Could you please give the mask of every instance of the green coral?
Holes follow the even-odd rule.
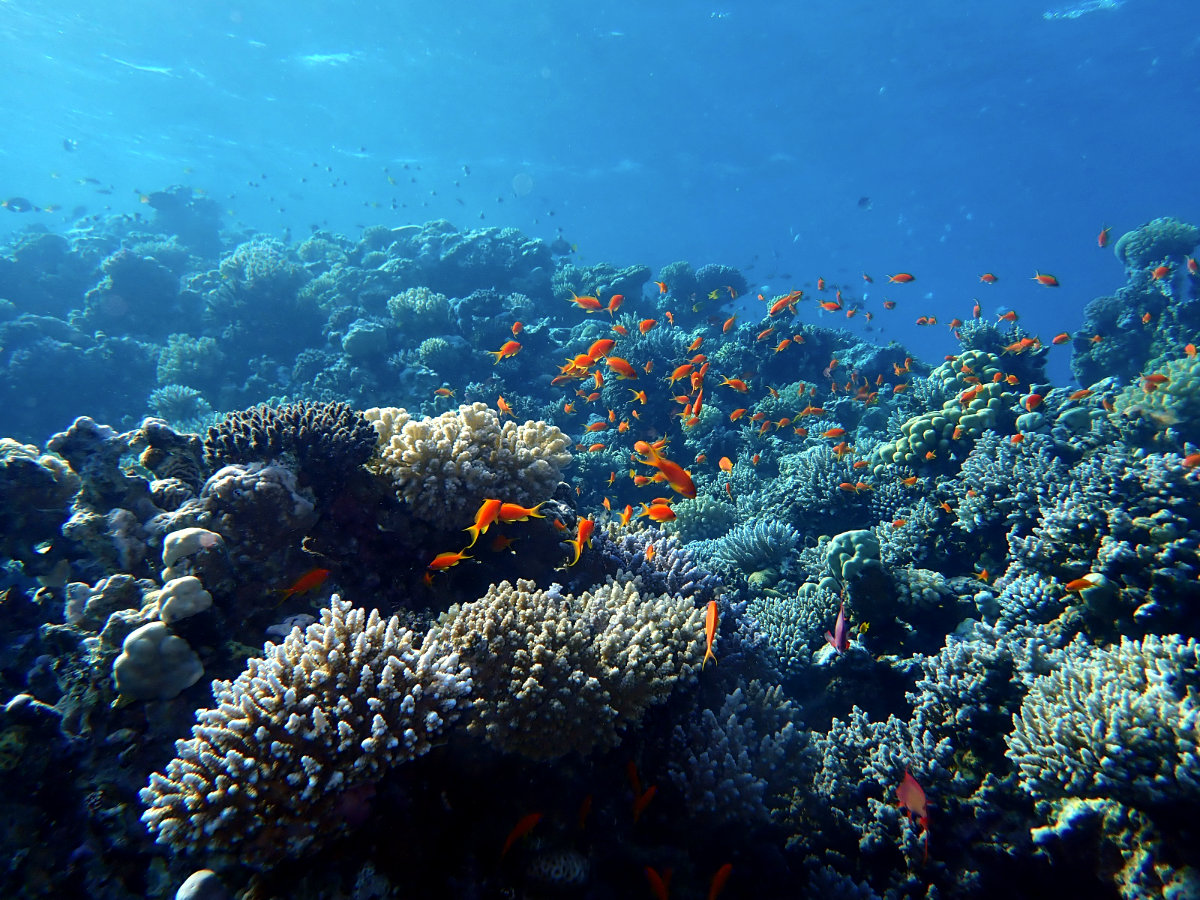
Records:
[[[450,325],[450,305],[447,296],[422,286],[407,289],[389,298],[387,302],[388,311],[402,329],[420,324],[423,328],[442,328]]]
[[[197,433],[212,422],[215,414],[213,409],[200,392],[192,388],[177,384],[166,384],[153,391],[148,398],[148,405],[157,417],[163,419],[178,430]]]
[[[881,550],[880,543],[872,531],[863,529],[844,532],[832,538],[826,550],[826,564],[830,573],[839,583],[854,582],[866,573],[882,573]]]
[[[422,341],[417,351],[417,357],[421,365],[437,372],[451,372],[461,359],[461,354],[449,341],[440,337],[431,337]]]
[[[1018,396],[1003,379],[995,381],[995,376],[1003,373],[1000,357],[983,351],[968,350],[934,369],[929,377],[935,389],[954,396],[944,402],[940,410],[927,411],[911,418],[901,426],[901,436],[895,441],[881,444],[871,455],[875,463],[910,464],[924,462],[932,451],[938,459],[959,445],[965,452],[984,431],[1012,423],[1012,407]],[[976,395],[964,405],[959,398],[974,388],[978,388]],[[955,430],[960,428],[959,437],[954,439]]]
[[[1171,217],[1161,217],[1125,234],[1114,244],[1114,255],[1129,269],[1139,269],[1173,258],[1180,259],[1190,254],[1200,242],[1200,228]]]
[[[672,506],[677,518],[666,525],[666,531],[676,533],[682,542],[716,539],[722,537],[735,525],[737,516],[735,507],[707,495],[701,495],[694,499],[679,501]]]
[[[176,333],[169,336],[165,347],[160,351],[157,369],[157,380],[160,385],[220,386],[226,369],[226,361],[214,337],[193,337],[187,334]]]

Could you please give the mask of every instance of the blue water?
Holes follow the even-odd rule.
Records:
[[[1045,2],[775,3],[430,4],[56,3],[11,0],[0,4],[0,48],[8,69],[0,104],[6,134],[0,153],[0,193],[63,209],[36,217],[51,224],[72,210],[137,212],[139,194],[180,182],[203,190],[226,206],[229,222],[270,233],[303,236],[314,223],[355,236],[361,226],[445,217],[461,228],[501,224],[578,244],[581,260],[657,266],[678,259],[735,265],[768,294],[824,278],[858,288],[862,271],[877,278],[868,296],[884,297],[881,274],[902,270],[918,274],[883,336],[907,341],[933,361],[956,346],[946,329],[915,329],[915,316],[964,317],[976,295],[986,308],[1016,307],[1031,330],[1047,334],[1077,327],[1083,304],[1120,284],[1121,268],[1094,240],[1102,225],[1112,225],[1114,236],[1160,214],[1200,219],[1200,186],[1193,158],[1200,98],[1200,32],[1188,25],[1194,9],[1179,0],[1132,0],[1047,8]],[[1035,270],[1054,272],[1065,286],[1049,302],[1029,278]],[[30,217],[3,215],[0,229],[27,224]],[[979,285],[983,270],[1000,275],[998,286]],[[1050,372],[1066,379],[1065,354]]]

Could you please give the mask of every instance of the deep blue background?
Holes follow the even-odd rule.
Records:
[[[1046,20],[1044,0],[865,2],[554,3],[134,2],[3,0],[0,4],[0,47],[7,72],[0,92],[0,194],[65,207],[57,213],[0,214],[0,230],[38,221],[59,226],[71,209],[138,211],[138,193],[184,182],[220,199],[232,224],[300,238],[316,223],[356,236],[359,226],[448,218],[461,228],[507,224],[550,239],[561,230],[585,262],[722,262],[743,267],[751,283],[776,293],[824,278],[861,290],[860,272],[872,273],[868,309],[888,295],[901,304],[875,321],[934,360],[955,347],[946,328],[916,329],[918,314],[968,317],[973,296],[989,311],[1012,306],[1042,338],[1078,327],[1083,303],[1125,281],[1120,266],[1094,239],[1106,223],[1116,235],[1160,214],[1200,221],[1196,152],[1200,144],[1200,16],[1185,0],[1134,0],[1072,19]],[[917,274],[917,283],[886,290],[882,276],[901,269]],[[1029,281],[1035,269],[1055,273],[1064,287],[1052,292]],[[987,288],[976,276],[996,272],[1001,283]],[[1053,368],[1065,377],[1066,347]]]

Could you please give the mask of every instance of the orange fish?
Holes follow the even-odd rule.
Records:
[[[628,336],[628,331],[623,325],[619,324],[615,324],[612,326],[612,330],[622,336]]]
[[[1151,275],[1152,279],[1156,281],[1162,280],[1171,274],[1171,268],[1167,265],[1160,265],[1152,270]]]
[[[485,499],[481,504],[475,516],[473,525],[465,529],[471,536],[471,540],[465,549],[473,547],[479,536],[485,533],[491,525],[497,522],[503,505],[502,501],[497,499]]]
[[[885,299],[882,304],[885,310],[893,310],[896,306],[896,302],[892,300]]]
[[[611,318],[620,307],[624,300],[624,296],[621,294],[614,294],[609,300],[607,306]]]
[[[504,343],[498,351],[488,351],[489,354],[496,356],[496,365],[502,359],[514,356],[521,350],[522,345],[513,339]]]
[[[721,385],[724,386],[728,386],[740,393],[746,393],[750,387],[742,380],[734,378],[727,378],[722,380]]]
[[[906,486],[910,487],[915,485],[918,480],[918,476],[914,475],[901,479],[901,483]]]
[[[761,341],[767,338],[770,334],[774,332],[774,328],[773,326],[764,330],[757,335],[756,341]]]
[[[332,570],[324,568],[313,568],[298,578],[287,588],[282,591],[281,603],[293,596],[303,594],[318,587],[327,579]]]
[[[573,291],[570,301],[574,303],[580,308],[588,312],[598,311],[603,308],[598,298],[593,296],[576,296]]]
[[[1027,410],[1031,412],[1040,406],[1043,400],[1042,394],[1032,393],[1025,398],[1024,404]]]
[[[511,326],[511,330],[514,337],[520,333],[523,328],[523,323],[519,321],[515,321]]]
[[[636,371],[630,363],[622,358],[611,356],[605,357],[606,365],[614,371],[617,375],[618,379],[629,380],[638,378]]]
[[[627,504],[624,510],[619,513],[619,515],[622,526],[628,526],[631,520],[633,511],[631,505]]]
[[[633,807],[633,823],[637,823],[641,815],[645,810],[653,799],[656,794],[657,789],[656,785],[652,785],[639,795],[635,797]]]
[[[593,443],[586,448],[587,452],[598,452],[606,448],[606,444],[602,443]]]
[[[1091,396],[1094,392],[1089,389],[1082,389],[1072,393],[1068,398],[1068,400],[1075,401],[1081,400]]]
[[[1016,322],[1019,318],[1015,311],[1009,310],[1009,311],[999,316],[998,321]]]
[[[733,469],[733,462],[727,457],[722,457],[717,464],[722,471],[729,472]]]
[[[1041,285],[1051,287],[1055,287],[1059,286],[1059,281],[1054,275],[1042,273],[1035,271],[1035,275],[1031,278]]]
[[[915,276],[909,273],[903,272],[887,276],[889,283],[896,283],[900,284],[909,283],[915,281]]]
[[[462,550],[458,552],[447,552],[439,554],[428,564],[428,568],[432,571],[443,571],[457,565],[464,560],[471,559],[474,557],[467,556]]]
[[[725,333],[729,332],[733,327],[736,322],[737,315],[735,315],[728,318],[724,323],[722,327],[722,332]]]
[[[500,856],[503,858],[511,848],[519,839],[527,834],[536,826],[543,816],[541,812],[535,812],[526,815],[520,818],[509,834],[503,846]]]
[[[1064,332],[1052,337],[1051,343],[1055,345],[1060,345],[1068,342],[1070,339],[1069,333]]]
[[[979,276],[979,281],[986,284],[995,284],[998,280],[997,276],[992,273],[988,272]]]
[[[497,401],[497,407],[500,411],[502,417],[505,413],[511,417],[515,417],[511,408],[502,395],[499,395]]]
[[[643,464],[652,466],[658,469],[672,489],[689,499],[696,498],[696,489],[693,481],[688,472],[676,463],[660,455],[657,449],[643,441],[637,441],[634,446],[635,451],[644,454],[646,458],[641,460]]]
[[[705,657],[702,661],[702,670],[704,667],[708,658],[713,658],[715,665],[718,661],[712,651],[713,644],[715,639],[719,620],[719,614],[717,600],[710,600],[707,607],[705,632],[707,645]]]
[[[825,438],[838,438],[842,437],[847,433],[845,429],[840,427],[835,427],[827,430],[820,435]]]
[[[1188,257],[1186,264],[1187,271],[1192,275],[1200,274],[1200,265],[1194,257]]]
[[[747,412],[746,408],[738,408],[731,412],[729,416],[730,421],[735,421],[741,417]]]
[[[1149,393],[1154,391],[1161,385],[1169,381],[1169,377],[1161,373],[1154,373],[1142,376],[1143,386],[1144,392]]]
[[[1010,444],[1016,445],[1024,441],[1024,433],[1016,433],[1010,437]]]
[[[516,540],[512,538],[498,533],[494,537],[489,548],[494,552],[501,552],[508,549]]]
[[[702,345],[704,338],[701,336],[694,339],[688,347],[687,350],[688,352],[692,352],[698,349]]]
[[[503,503],[498,512],[497,521],[501,523],[508,523],[527,520],[531,518],[545,518],[537,511],[547,501],[543,501],[530,509],[514,503]]]
[[[662,504],[658,503],[650,505],[642,503],[643,510],[638,517],[649,517],[652,521],[660,523],[672,521],[676,519],[676,513],[666,504]]]
[[[665,282],[661,281],[655,281],[651,282],[658,286],[660,294],[666,294],[668,291],[668,287]]]
[[[1103,248],[1107,246],[1109,242],[1111,227],[1109,226],[1104,226],[1100,231],[1097,237],[1097,243],[1098,247]]]
[[[644,867],[644,873],[650,886],[656,900],[669,900],[669,886],[671,873],[670,869],[665,870],[665,874],[660,875],[659,871],[648,865]]]
[[[834,301],[820,301],[819,306],[826,311],[837,311],[842,309],[841,303]]]
[[[594,521],[589,518],[579,519],[576,538],[567,541],[568,545],[572,548],[574,552],[572,560],[566,566],[572,566],[578,562],[584,545],[591,546],[591,540],[595,525]]]
[[[1142,324],[1149,324],[1152,320],[1151,312],[1147,311],[1141,318]]]
[[[653,328],[657,323],[657,319],[644,319],[639,322],[638,329],[641,334],[645,334]]]
[[[1195,358],[1197,355],[1197,349],[1194,343],[1187,343],[1184,348],[1185,355],[1190,358]]]
[[[693,371],[694,367],[691,363],[679,365],[668,378],[669,384],[673,385],[675,381],[688,377]]]
[[[1091,577],[1086,576],[1072,580],[1063,586],[1068,593],[1079,593],[1085,590],[1096,586],[1096,581],[1094,576]]]
[[[670,324],[674,326],[674,317],[673,312],[668,310],[664,312],[664,314]]]
[[[435,395],[442,397],[454,397],[455,393],[453,390],[442,387],[435,390]]]
[[[592,363],[607,355],[614,347],[616,343],[615,339],[601,338],[592,343],[586,355],[586,359]]]

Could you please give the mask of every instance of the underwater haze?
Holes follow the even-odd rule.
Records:
[[[635,3],[0,1],[0,118],[0,885],[0,897],[197,898],[929,898],[1200,897],[1200,170],[1200,27],[1183,0]]]

